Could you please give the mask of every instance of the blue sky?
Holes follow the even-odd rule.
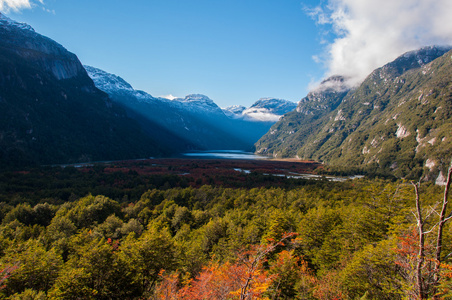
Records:
[[[30,24],[38,32],[55,40],[77,55],[82,62],[122,77],[135,88],[143,90],[155,96],[172,95],[182,97],[191,93],[199,93],[207,95],[222,107],[239,104],[249,106],[261,97],[277,97],[297,102],[306,95],[312,85],[326,76],[334,74],[345,74],[358,82],[374,69],[392,60],[406,51],[430,44],[452,44],[452,28],[446,26],[452,13],[452,1],[448,0],[316,0],[139,0],[127,1],[111,0],[79,1],[59,0],[0,0],[0,10],[12,19]]]
[[[306,95],[309,82],[320,77],[322,73],[321,66],[313,61],[312,57],[322,49],[318,41],[316,25],[303,9],[307,5],[314,6],[317,2],[301,2],[297,0],[185,0],[83,1],[47,0],[43,6],[38,2],[34,8],[5,14],[10,18],[32,25],[36,31],[55,40],[77,55],[82,63],[100,68],[122,77],[136,88],[157,96],[170,94],[181,97],[191,93],[201,93],[207,95],[222,107],[237,104],[248,106],[263,96],[282,98],[296,102]]]

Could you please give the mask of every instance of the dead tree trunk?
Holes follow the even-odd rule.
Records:
[[[423,266],[425,261],[425,238],[424,225],[424,221],[422,217],[422,213],[420,204],[419,193],[418,185],[413,182],[410,183],[414,186],[416,198],[416,209],[417,217],[416,215],[419,238],[419,248],[416,269],[417,296],[421,299],[427,299],[424,287],[424,279],[422,273]]]
[[[448,198],[448,194],[451,183],[452,171],[452,161],[448,171],[446,183],[444,190],[444,194],[443,198],[442,207],[439,217],[438,226],[438,230],[436,242],[435,264],[434,273],[434,288],[435,292],[440,280],[440,273],[441,255],[443,243],[443,232],[444,226],[449,219],[452,218],[452,213],[446,216],[447,212]],[[438,299],[435,294],[434,299]]]
[[[444,194],[442,202],[437,203],[441,206],[441,210],[438,214],[434,209],[423,219],[419,193],[418,184],[411,182],[415,189],[416,201],[416,211],[415,215],[417,222],[417,227],[419,236],[418,243],[418,252],[416,268],[415,272],[417,288],[416,293],[418,299],[427,299],[431,296],[435,299],[439,299],[437,293],[440,280],[441,262],[442,258],[441,256],[443,244],[443,232],[446,222],[452,218],[452,212],[447,213],[448,205],[448,195],[452,178],[452,160],[448,170],[446,184],[444,190]],[[436,238],[436,247],[434,252],[430,257],[426,258],[425,238],[426,234],[432,232],[435,227],[438,227]],[[439,217],[438,221],[434,223],[432,229],[428,231],[423,230],[426,224],[426,221],[432,213],[436,213]],[[423,269],[425,268],[426,260],[427,259],[434,262],[433,272],[429,274],[423,274]]]

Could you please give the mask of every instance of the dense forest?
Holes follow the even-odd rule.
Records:
[[[0,231],[1,297],[5,299],[413,299],[435,297],[445,299],[452,297],[452,262],[448,256],[452,251],[452,227],[446,222],[451,210],[446,207],[443,222],[439,222],[444,198],[444,188],[427,183],[420,184],[382,179],[360,179],[341,182],[297,180],[281,179],[269,184],[255,174],[242,174],[246,186],[236,187],[214,182],[208,185],[203,180],[191,181],[181,176],[138,176],[134,172],[106,174],[101,172],[105,167],[93,166],[86,170],[54,168],[32,172],[13,172],[3,175],[0,199]],[[437,240],[438,228],[442,230],[439,261]]]

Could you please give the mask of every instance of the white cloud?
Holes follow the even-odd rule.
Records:
[[[11,10],[18,11],[22,9],[27,9],[31,8],[31,4],[29,0],[0,0],[0,11],[3,12],[7,12]]]
[[[327,45],[326,52],[320,56],[328,69],[326,76],[340,74],[351,78],[350,84],[356,84],[360,82],[373,70],[391,61],[400,55],[407,51],[434,44],[443,45],[452,43],[452,28],[449,24],[452,13],[452,0],[446,0],[350,0],[329,0],[328,4],[306,11],[310,16],[316,19],[317,24],[322,27],[327,27],[334,32],[335,36],[332,42]]]
[[[17,11],[15,12],[25,9],[30,9],[34,6],[36,1],[32,0],[0,0],[0,12],[4,12],[6,13],[12,10],[13,11]],[[44,5],[44,1],[42,0],[36,0],[42,5]]]

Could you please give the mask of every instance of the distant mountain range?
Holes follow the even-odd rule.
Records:
[[[160,97],[155,97],[143,91],[134,90],[130,84],[120,77],[90,66],[84,66],[97,87],[108,94],[114,102],[120,104],[138,119],[142,121],[143,126],[146,127],[146,122],[152,122],[157,124],[173,135],[187,141],[186,150],[228,149],[253,150],[254,143],[285,113],[296,108],[296,104],[285,100],[267,98],[261,99],[248,109],[244,108],[240,112],[231,108],[221,109],[208,96],[197,94],[188,95],[184,98],[174,98],[168,99]]]
[[[277,157],[296,157],[324,161],[330,165],[379,172],[386,172],[401,177],[421,178],[422,173],[441,178],[440,171],[449,164],[452,154],[452,53],[449,47],[432,46],[406,53],[390,63],[374,71],[357,87],[350,89],[344,85],[344,78],[337,76],[327,79],[315,90],[302,99],[295,111],[288,113],[278,122],[256,144],[256,152]]]

